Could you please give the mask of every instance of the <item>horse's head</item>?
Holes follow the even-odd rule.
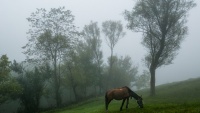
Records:
[[[137,102],[140,108],[144,108],[143,107],[142,97],[139,96],[137,100]]]

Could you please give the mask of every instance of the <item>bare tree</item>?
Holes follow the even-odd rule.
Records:
[[[103,55],[101,49],[101,45],[102,41],[100,37],[100,30],[98,26],[98,23],[97,22],[93,22],[91,21],[89,25],[85,25],[84,29],[83,30],[84,37],[86,41],[87,46],[91,49],[91,52],[93,57],[94,63],[96,67],[96,74],[97,78],[95,86],[98,85],[100,90],[99,92],[101,92],[102,86],[102,76],[101,71],[103,60],[102,61]],[[95,89],[96,91],[96,88]]]
[[[187,31],[187,26],[185,25],[187,21],[186,18],[189,10],[195,6],[196,4],[192,1],[194,0],[139,0],[136,4],[132,11],[125,11],[125,18],[128,22],[128,23],[127,27],[131,30],[138,32],[142,32],[143,34],[143,40],[142,44],[148,49],[148,53],[145,58],[146,64],[149,69],[151,75],[150,86],[151,88],[150,93],[152,96],[155,95],[155,72],[157,68],[163,66],[161,65],[166,65],[171,64],[176,55],[182,41],[186,35],[188,30]]]

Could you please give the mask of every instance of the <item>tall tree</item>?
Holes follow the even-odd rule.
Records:
[[[73,23],[74,19],[74,16],[72,15],[70,10],[65,10],[64,6],[59,8],[53,8],[48,12],[44,9],[37,9],[37,11],[31,14],[32,15],[28,18],[27,19],[29,23],[30,21],[30,27],[31,27],[27,33],[31,36],[28,38],[28,42],[23,48],[27,50],[24,53],[27,55],[28,59],[31,59],[39,61],[50,61],[51,64],[52,62],[54,73],[53,77],[54,81],[55,97],[57,106],[60,106],[61,102],[60,89],[61,82],[60,77],[60,65],[63,55],[67,52],[68,48],[72,45],[75,39],[74,36],[75,32],[75,27]]]
[[[79,77],[78,76],[79,71],[78,65],[79,61],[78,60],[77,52],[74,51],[74,49],[70,49],[69,54],[68,56],[67,54],[67,58],[66,56],[64,61],[65,63],[62,67],[64,71],[65,69],[65,81],[66,85],[70,87],[71,89],[72,87],[72,90],[74,94],[73,94],[75,97],[75,101],[78,101],[78,94],[76,90],[76,89],[79,84],[79,80],[75,79],[77,78],[81,78]]]
[[[98,26],[97,22],[93,22],[91,21],[89,25],[85,25],[84,29],[83,30],[83,35],[85,39],[86,43],[86,44],[90,50],[91,53],[93,58],[93,62],[95,65],[96,70],[95,73],[97,79],[95,87],[97,85],[98,85],[101,93],[102,85],[102,76],[101,72],[102,70],[102,66],[103,60],[102,62],[103,55],[101,49],[101,43],[102,41],[100,37],[100,30]]]
[[[119,40],[125,36],[125,32],[123,30],[123,26],[120,21],[113,21],[109,20],[111,21],[106,21],[102,23],[102,31],[104,34],[106,38],[107,43],[110,48],[111,52],[111,55],[109,61],[110,70],[109,71],[109,76],[112,77],[112,69],[114,61],[113,58],[113,51],[115,46]]]
[[[78,44],[72,49],[70,51],[69,56],[68,54],[65,60],[65,66],[63,67],[68,68],[64,70],[67,72],[65,72],[67,80],[68,86],[71,86],[73,90],[75,97],[76,101],[82,97],[87,95],[87,87],[89,87],[93,86],[96,82],[95,71],[96,73],[96,66],[94,63],[94,56],[93,52],[91,48],[85,40],[80,40]],[[82,92],[82,94],[78,94],[77,91],[78,88],[80,92],[81,90]]]
[[[92,64],[92,59],[91,54],[88,48],[87,48],[82,42],[79,44],[74,48],[70,50],[69,54],[65,59],[65,65],[62,66],[65,72],[65,80],[68,87],[69,85],[71,89],[72,88],[75,98],[75,101],[77,101],[81,99],[81,97],[86,96],[87,90],[86,92],[87,87],[92,85],[93,83],[93,79],[94,77],[92,76],[94,70]],[[79,94],[77,90],[82,91],[82,94]]]
[[[188,30],[187,29],[186,22],[187,22],[186,18],[189,10],[195,6],[196,4],[192,1],[194,0],[139,0],[135,5],[135,6],[132,11],[125,11],[125,18],[128,22],[128,23],[127,27],[131,30],[138,32],[142,32],[143,34],[143,39],[142,44],[148,49],[148,53],[145,57],[146,64],[149,69],[151,75],[150,86],[151,88],[150,93],[152,96],[155,95],[155,72],[157,68],[163,66],[161,65],[166,65],[171,64],[176,55],[182,41],[186,35]]]

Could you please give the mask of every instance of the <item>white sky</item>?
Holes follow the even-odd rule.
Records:
[[[81,31],[84,25],[88,25],[90,21],[98,22],[98,26],[101,27],[103,21],[110,20],[118,20],[122,21],[125,29],[126,35],[123,39],[120,40],[114,49],[114,53],[119,56],[124,56],[129,55],[132,59],[134,64],[139,67],[140,74],[144,68],[146,69],[142,61],[146,52],[144,47],[141,44],[141,40],[142,36],[138,33],[133,32],[125,28],[126,23],[122,14],[125,9],[131,10],[134,5],[134,0],[1,0],[0,5],[0,56],[6,53],[11,61],[16,60],[19,62],[24,60],[25,56],[21,47],[27,43],[27,38],[26,32],[29,30],[28,21],[25,19],[30,16],[31,13],[36,11],[36,8],[44,8],[48,10],[51,8],[56,8],[60,7],[65,6],[65,9],[71,10],[73,15],[75,16],[75,24]],[[178,55],[171,65],[165,66],[157,69],[156,78],[156,84],[166,83],[175,81],[184,80],[190,78],[200,77],[200,14],[200,1],[196,0],[197,6],[191,10],[189,15],[187,24],[189,29],[189,34],[183,42],[179,51]],[[104,54],[104,60],[110,55],[110,50],[104,41],[102,47]],[[101,39],[104,39],[103,34]]]

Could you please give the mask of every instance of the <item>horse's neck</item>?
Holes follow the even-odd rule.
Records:
[[[125,89],[126,87],[131,97],[135,98],[137,100],[139,96],[128,87],[126,86],[124,86]]]
[[[135,93],[132,91],[131,94],[131,96],[137,100],[139,96]]]

